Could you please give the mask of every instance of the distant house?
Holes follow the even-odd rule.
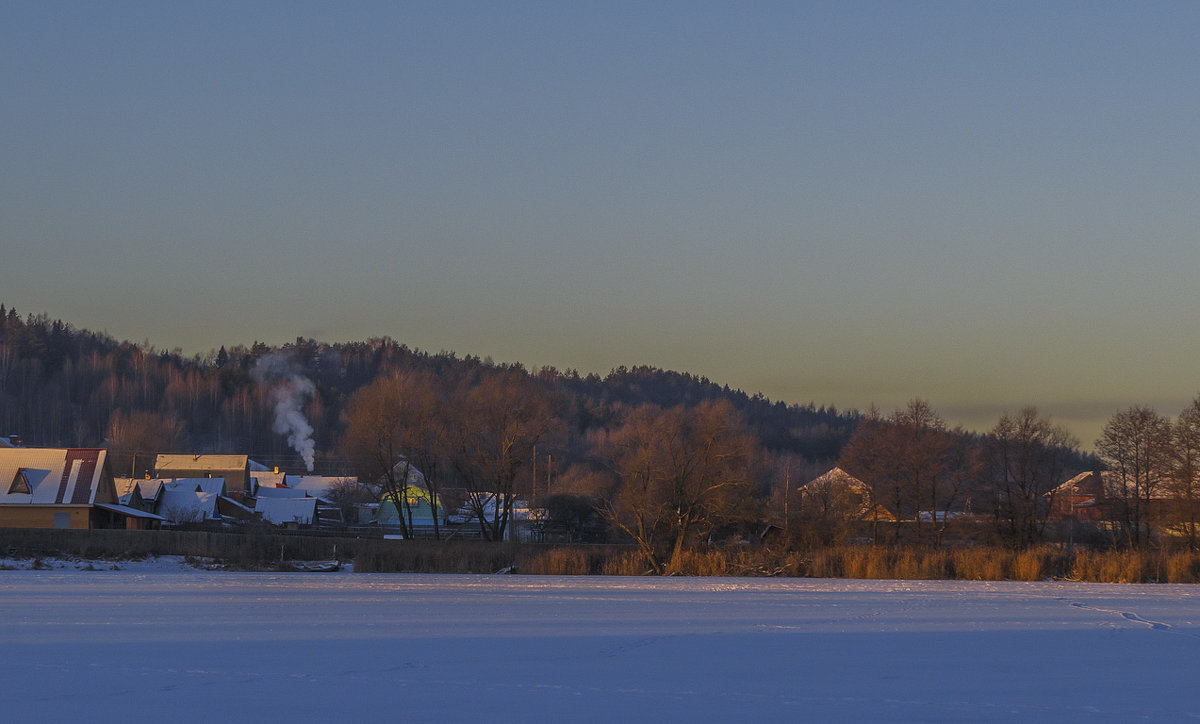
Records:
[[[149,512],[154,512],[162,493],[164,480],[158,479],[121,478],[113,478],[119,502],[123,504]]]
[[[504,508],[505,497],[500,494],[460,490],[444,491],[448,494],[457,494],[464,502],[447,517],[447,522],[452,525],[462,526],[464,531],[475,530],[480,527],[480,517],[485,521],[481,527],[489,527]],[[532,531],[531,527],[535,525],[539,527],[545,515],[545,510],[531,508],[527,500],[513,498],[510,510],[511,514],[504,530],[504,538],[509,541],[515,536],[520,540],[530,540]]]
[[[195,478],[199,477],[224,478],[227,494],[235,497],[250,494],[251,488],[249,458],[244,455],[188,454],[161,454],[156,457],[155,476],[162,478]]]
[[[286,487],[286,474],[276,469],[273,471],[256,471],[252,470],[250,474],[251,480],[250,495],[256,495],[259,488],[263,487],[278,488]]]
[[[217,510],[222,519],[234,522],[246,523],[255,520],[255,515],[252,508],[228,497],[224,496],[218,496],[217,501]]]
[[[220,520],[221,516],[218,507],[218,494],[210,492],[205,492],[189,487],[164,488],[155,512],[174,525],[197,524],[215,520]]]
[[[438,523],[445,525],[448,513],[439,496],[432,496],[426,489],[414,485],[410,485],[405,488],[400,497],[403,514],[408,521],[410,508],[412,526],[434,526],[433,503],[437,503]],[[385,493],[380,498],[379,506],[376,513],[376,522],[383,528],[400,528],[401,524],[392,496]]]
[[[227,495],[227,485],[224,478],[212,477],[193,478],[178,478],[164,481],[164,490],[188,490],[192,492],[200,492],[223,496]]]
[[[255,500],[254,512],[260,515],[263,521],[279,526],[290,528],[311,527],[317,521],[317,499],[310,497],[260,497]]]
[[[287,475],[284,482],[289,489],[302,490],[314,497],[329,500],[331,491],[342,485],[357,485],[357,477],[303,475],[305,476]]]
[[[1126,485],[1116,471],[1082,472],[1046,494],[1051,500],[1050,518],[1054,520],[1073,520],[1090,522],[1120,520],[1123,516],[1122,510],[1137,494],[1132,485]],[[1149,513],[1159,514],[1167,507],[1169,500],[1162,489],[1149,497]]]
[[[0,448],[0,527],[85,529],[102,528],[121,528],[136,529],[154,526],[162,520],[154,514],[120,503],[108,464],[107,451],[93,448],[7,448]]]
[[[859,520],[895,521],[897,517],[894,512],[874,501],[873,492],[869,485],[840,467],[835,467],[824,474],[799,487],[802,506],[820,513],[843,515]]]

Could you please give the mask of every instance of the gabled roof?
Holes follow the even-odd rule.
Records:
[[[287,475],[286,481],[287,486],[292,489],[304,491],[314,497],[326,497],[333,487],[347,481],[357,482],[357,478],[349,477],[341,477],[310,475],[303,476]]]
[[[140,489],[135,485],[130,488],[128,493],[118,495],[118,501],[120,505],[134,507],[139,507],[145,504],[145,499],[141,496]]]
[[[258,498],[255,502],[254,511],[262,516],[263,520],[279,525],[294,523],[301,525],[311,525],[315,520],[317,498]]]
[[[845,486],[857,491],[869,492],[869,486],[861,480],[839,467],[834,467],[826,473],[799,487],[802,492],[806,489],[816,490],[826,486]]]
[[[192,470],[204,469],[223,470],[249,469],[249,458],[243,455],[201,454],[159,454],[156,458],[156,469],[169,469]]]
[[[204,477],[202,478],[177,478],[164,481],[164,490],[186,490],[197,492],[211,493],[217,495],[226,495],[226,479],[217,477]]]
[[[1099,502],[1109,499],[1124,499],[1127,495],[1131,497],[1136,494],[1131,480],[1128,484],[1128,490],[1117,471],[1100,471],[1098,472],[1084,472],[1072,478],[1051,491],[1048,495],[1078,498],[1082,497],[1091,498]],[[1151,497],[1156,500],[1165,497],[1163,487],[1159,486]]]
[[[193,489],[178,488],[174,489],[164,489],[156,509],[156,513],[176,523],[197,522],[218,517],[217,502],[218,497],[215,493],[198,492]]]
[[[244,455],[189,454],[161,454],[156,457],[155,475],[161,477],[225,477],[227,489],[233,491],[245,491],[250,487],[249,458]]]
[[[1053,495],[1080,497],[1118,498],[1123,497],[1120,480],[1115,472],[1107,471],[1094,472],[1088,471],[1075,476],[1051,491]]]
[[[22,504],[45,505],[67,504],[82,505],[100,503],[117,504],[117,498],[112,478],[108,473],[106,451],[102,449],[86,448],[57,449],[53,448],[0,448],[0,504]]]
[[[402,482],[398,479],[404,476],[407,467],[407,480],[403,482],[409,485],[417,485],[423,487],[427,487],[423,473],[414,465],[409,463],[403,458],[393,466],[393,472],[397,479],[397,483]]]
[[[152,479],[138,478],[115,478],[114,482],[117,494],[122,499],[127,498],[135,487],[144,501],[157,501],[161,494],[164,484],[171,479],[156,478]]]

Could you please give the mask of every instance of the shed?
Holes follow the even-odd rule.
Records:
[[[254,512],[260,514],[264,521],[277,525],[291,528],[312,526],[316,518],[317,498],[265,498],[259,497],[255,502]]]
[[[208,520],[220,519],[220,515],[217,506],[218,495],[185,488],[164,489],[156,513],[173,524],[201,523]]]

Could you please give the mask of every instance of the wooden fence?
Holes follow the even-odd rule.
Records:
[[[388,540],[377,536],[365,537],[275,533],[231,533],[200,531],[61,530],[0,528],[0,557],[73,557],[93,559],[125,559],[164,555],[176,555],[220,560],[233,566],[260,569],[285,561],[341,560],[354,562],[355,571],[374,572],[489,573],[507,569],[541,573],[599,573],[608,558],[628,554],[628,546],[574,546],[569,553],[552,544],[497,542],[478,540]]]
[[[264,562],[284,560],[323,560],[336,558],[350,560],[366,540],[359,538],[270,534],[245,534],[196,531],[66,530],[0,528],[0,554],[11,556],[73,556],[85,558],[135,558],[159,555],[177,555],[219,559],[237,562]]]

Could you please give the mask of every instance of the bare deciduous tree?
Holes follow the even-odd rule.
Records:
[[[1115,475],[1118,499],[1116,510],[1126,541],[1134,547],[1149,543],[1152,529],[1155,500],[1161,493],[1170,471],[1170,448],[1172,427],[1169,420],[1148,407],[1134,406],[1113,415],[1105,425],[1096,444],[1098,454]]]
[[[555,419],[549,394],[519,368],[488,371],[472,384],[459,384],[451,409],[455,422],[450,429],[449,460],[467,490],[467,503],[485,538],[495,541],[503,540],[511,520],[520,475],[532,460],[538,442],[550,431]]]
[[[815,478],[800,488],[797,515],[798,530],[793,535],[807,545],[816,547],[840,544],[856,533],[864,521],[871,522],[877,513],[873,489],[840,468],[835,468]]]
[[[183,423],[175,416],[145,411],[134,411],[126,413],[116,409],[110,416],[107,432],[107,442],[112,470],[119,476],[128,471],[130,477],[138,477],[137,462],[152,465],[157,454],[163,452],[172,452],[178,449],[185,436]]]
[[[1200,544],[1200,476],[1200,395],[1179,415],[1172,430],[1171,471],[1165,490],[1174,499],[1170,525],[1187,539],[1189,549],[1196,550]]]
[[[356,477],[345,477],[336,481],[328,488],[323,496],[331,502],[338,508],[344,525],[355,525],[359,523],[357,515],[360,506],[364,504],[377,503],[379,499],[379,489],[375,486],[361,481]]]
[[[602,502],[602,512],[610,522],[636,540],[647,563],[659,574],[665,569],[660,555],[666,545],[670,548],[667,567],[674,566],[693,537],[709,533],[728,520],[748,489],[754,445],[740,414],[727,401],[705,402],[693,407],[678,406],[664,410],[650,404],[631,409],[624,422],[608,438],[602,452],[614,474],[617,486]]]
[[[1015,415],[1004,414],[989,434],[984,444],[984,471],[994,496],[993,515],[999,534],[1017,548],[1037,543],[1042,539],[1048,514],[1053,502],[1051,494],[1073,472],[1067,468],[1079,443],[1063,426],[1054,424],[1047,418],[1040,416],[1036,408],[1029,406],[1022,409]]]
[[[380,377],[356,393],[345,412],[346,426],[343,447],[348,457],[355,461],[364,477],[377,481],[397,512],[402,533],[409,539],[414,535],[411,496],[405,494],[409,485],[419,480],[429,493],[435,537],[440,537],[438,495],[440,485],[439,468],[447,423],[442,406],[444,398],[436,377],[424,372],[413,371]]]
[[[898,518],[892,538],[897,539],[903,519],[910,515],[917,544],[924,543],[928,527],[934,544],[940,546],[951,512],[971,476],[972,456],[959,431],[948,431],[945,423],[926,401],[914,398],[906,407],[898,409],[885,419],[874,410],[863,419],[841,458],[840,466],[872,487],[876,500],[894,512]]]

